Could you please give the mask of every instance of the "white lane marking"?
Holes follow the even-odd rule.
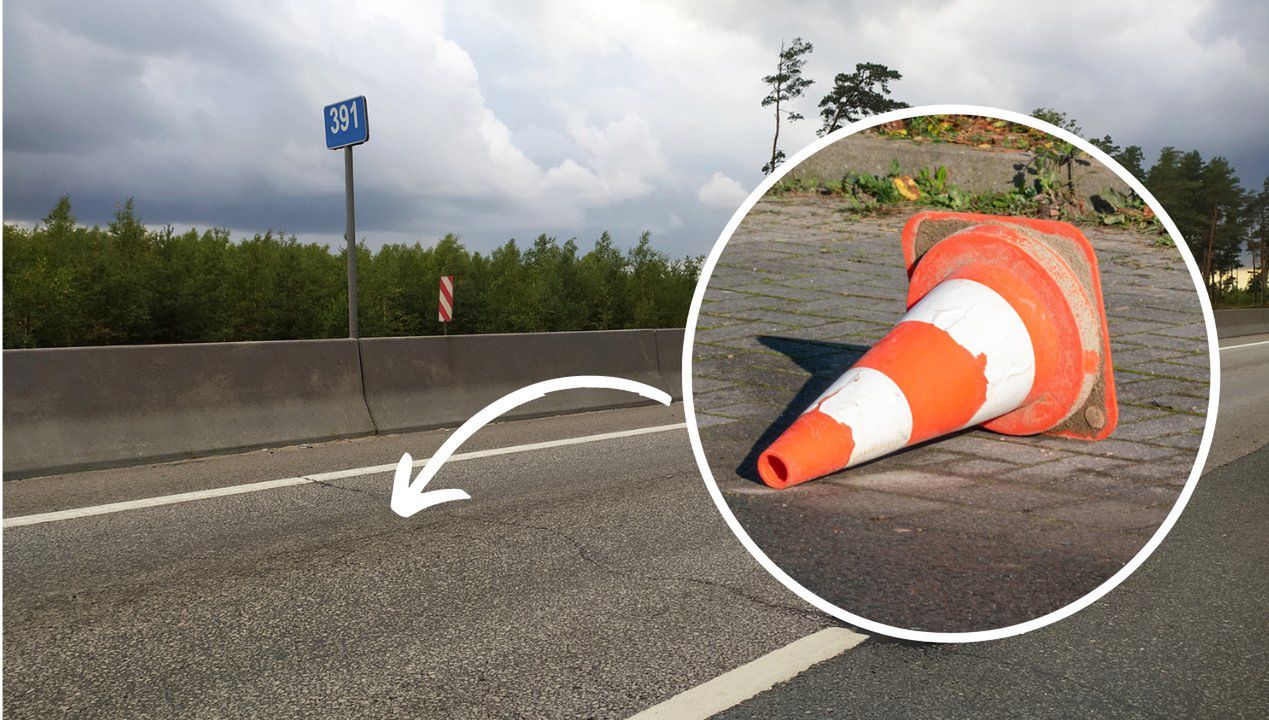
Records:
[[[851,429],[854,445],[847,467],[887,454],[906,446],[911,436],[912,416],[908,400],[897,384],[885,374],[872,368],[854,367],[848,370],[815,401],[808,410],[816,409]]]
[[[955,342],[975,357],[986,355],[984,374],[987,384],[985,401],[966,425],[973,426],[1007,413],[1019,407],[1031,392],[1035,374],[1035,354],[1030,336],[1022,319],[1008,301],[990,287],[972,280],[952,279],[941,283],[920,300],[900,321],[926,322],[947,332]]]
[[[606,376],[583,375],[562,377],[534,383],[507,394],[477,412],[450,435],[426,462],[413,483],[408,479],[411,462],[409,453],[403,455],[394,478],[390,507],[396,514],[407,518],[434,504],[471,498],[465,492],[458,490],[424,491],[427,484],[462,443],[487,424],[515,408],[554,392],[575,389],[606,389],[619,390],[642,396],[668,406],[673,402],[671,396],[663,390],[629,379]]]
[[[862,642],[866,636],[841,627],[831,627],[816,632],[671,698],[633,716],[628,720],[691,720],[708,718],[737,705],[797,675],[816,664],[832,658]]]
[[[3,520],[3,528],[38,524],[158,506],[287,487],[312,482],[309,477],[292,477],[282,479],[192,492],[146,498],[135,500],[39,514],[7,518]]]
[[[5,528],[47,523],[145,508],[262,491],[298,485],[393,472],[397,464],[385,464],[225,487],[45,513],[6,518],[2,521]],[[447,461],[453,462],[567,446],[683,429],[687,427],[686,422],[656,426],[512,446],[454,454]],[[425,458],[412,462],[413,467],[422,467],[431,458]]]
[[[1269,344],[1269,340],[1261,341],[1229,346],[1220,346],[1221,351],[1250,347]]]

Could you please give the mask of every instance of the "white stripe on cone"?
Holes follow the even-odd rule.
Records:
[[[818,409],[838,422],[851,428],[854,447],[850,459],[852,465],[876,458],[905,446],[910,438],[912,419],[909,403],[897,384],[882,372],[871,368],[856,367],[848,370],[822,394],[807,411]]]
[[[1020,406],[1031,391],[1035,376],[1035,358],[1030,336],[1021,318],[1008,302],[991,288],[972,280],[955,279],[942,282],[932,290],[905,315],[902,321],[917,321],[929,323],[945,331],[973,356],[986,355],[986,401],[965,427],[973,426],[1007,413]]]
[[[917,303],[899,322],[926,322],[945,331],[959,345],[975,356],[985,355],[986,398],[982,406],[964,427],[971,427],[1007,413],[1019,407],[1030,393],[1035,377],[1035,358],[1030,336],[1021,318],[1009,303],[991,288],[975,281],[954,279],[939,284]],[[818,410],[851,429],[854,446],[847,468],[901,449],[911,440],[912,415],[910,402],[898,385],[883,372],[872,368],[855,367],[848,370],[806,410]]]

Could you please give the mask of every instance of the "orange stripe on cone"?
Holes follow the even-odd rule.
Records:
[[[873,368],[887,375],[902,390],[908,401],[912,418],[910,445],[960,429],[966,425],[986,399],[985,356],[974,357],[944,330],[924,322],[901,322],[888,335],[865,354],[855,366]]]

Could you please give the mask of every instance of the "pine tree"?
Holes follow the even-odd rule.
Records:
[[[802,77],[802,69],[806,61],[805,56],[813,51],[813,46],[797,36],[787,47],[782,43],[778,58],[776,73],[763,77],[763,81],[771,90],[761,103],[762,107],[774,106],[774,115],[775,127],[772,144],[770,160],[762,168],[763,174],[770,174],[785,158],[784,152],[779,149],[779,141],[782,113],[787,121],[791,122],[803,119],[802,115],[783,107],[793,100],[802,96],[813,81]]]
[[[840,73],[836,75],[832,90],[822,98],[819,104],[823,124],[817,133],[821,137],[836,130],[845,124],[853,122],[867,116],[907,107],[907,103],[891,99],[889,83],[902,79],[902,74],[883,65],[875,63],[858,63],[853,74]]]

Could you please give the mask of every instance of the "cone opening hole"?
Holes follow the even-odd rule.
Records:
[[[783,460],[778,456],[771,453],[764,453],[760,456],[759,463],[760,474],[767,483],[774,486],[781,487],[787,484],[789,475],[788,469]]]

